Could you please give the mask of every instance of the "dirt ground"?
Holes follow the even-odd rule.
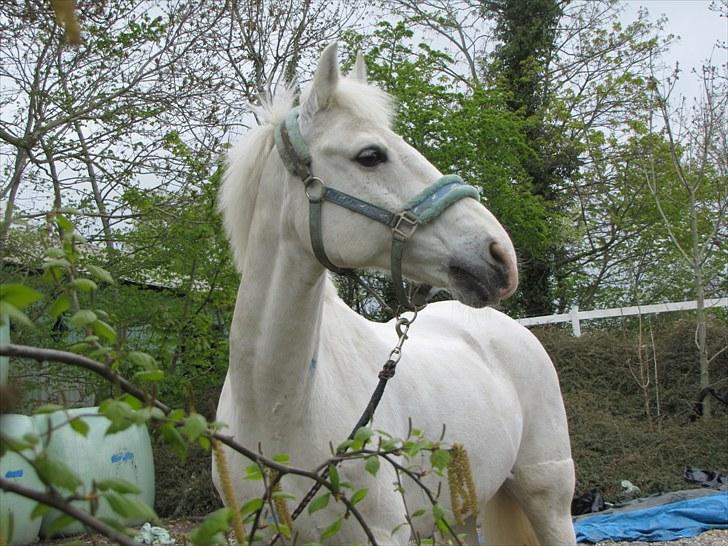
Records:
[[[636,542],[599,542],[598,546],[634,546],[638,544],[643,544],[651,546],[728,546],[728,530],[722,530],[714,529],[692,538],[666,542],[652,542],[648,543]],[[176,545],[185,546],[190,544],[189,533],[201,522],[202,518],[180,518],[164,520],[159,524],[169,531],[171,535],[175,540]],[[97,535],[78,535],[50,540],[41,540],[34,546],[62,546],[66,544],[81,544],[85,546],[110,546],[114,544],[104,537]],[[559,545],[548,545],[552,546],[561,546]]]

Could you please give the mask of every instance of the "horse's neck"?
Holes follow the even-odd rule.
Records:
[[[286,414],[299,412],[310,394],[310,385],[319,347],[321,323],[325,297],[333,287],[318,263],[308,254],[294,244],[285,244],[285,238],[275,238],[263,233],[250,238],[256,242],[247,250],[246,265],[238,294],[230,338],[230,379],[236,392],[245,393],[245,399],[254,407],[248,408],[254,412],[277,413],[284,419]]]

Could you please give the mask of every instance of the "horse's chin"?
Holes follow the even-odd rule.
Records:
[[[474,272],[471,268],[453,264],[449,268],[449,291],[455,299],[468,306],[475,308],[480,308],[492,305],[500,303],[502,290],[493,281],[492,275],[485,274],[481,271]]]

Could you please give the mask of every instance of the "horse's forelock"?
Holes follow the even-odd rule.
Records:
[[[379,125],[383,125],[389,127],[394,116],[394,99],[386,92],[374,86],[352,78],[340,77],[333,97],[334,104],[325,107],[338,107],[349,112],[357,118],[368,119]],[[309,100],[309,96],[313,89],[311,83],[304,88],[301,98],[301,103],[305,104]]]
[[[351,78],[342,78],[339,83],[334,98],[338,105],[351,112],[357,117],[371,120],[378,125],[390,126],[394,115],[394,99],[386,92],[372,85]]]

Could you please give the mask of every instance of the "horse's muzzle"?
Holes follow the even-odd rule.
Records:
[[[491,243],[489,250],[489,254],[486,258],[481,260],[473,259],[451,258],[448,268],[449,291],[461,302],[472,307],[481,307],[496,304],[513,293],[517,287],[518,279],[515,263],[502,248],[498,243]]]

